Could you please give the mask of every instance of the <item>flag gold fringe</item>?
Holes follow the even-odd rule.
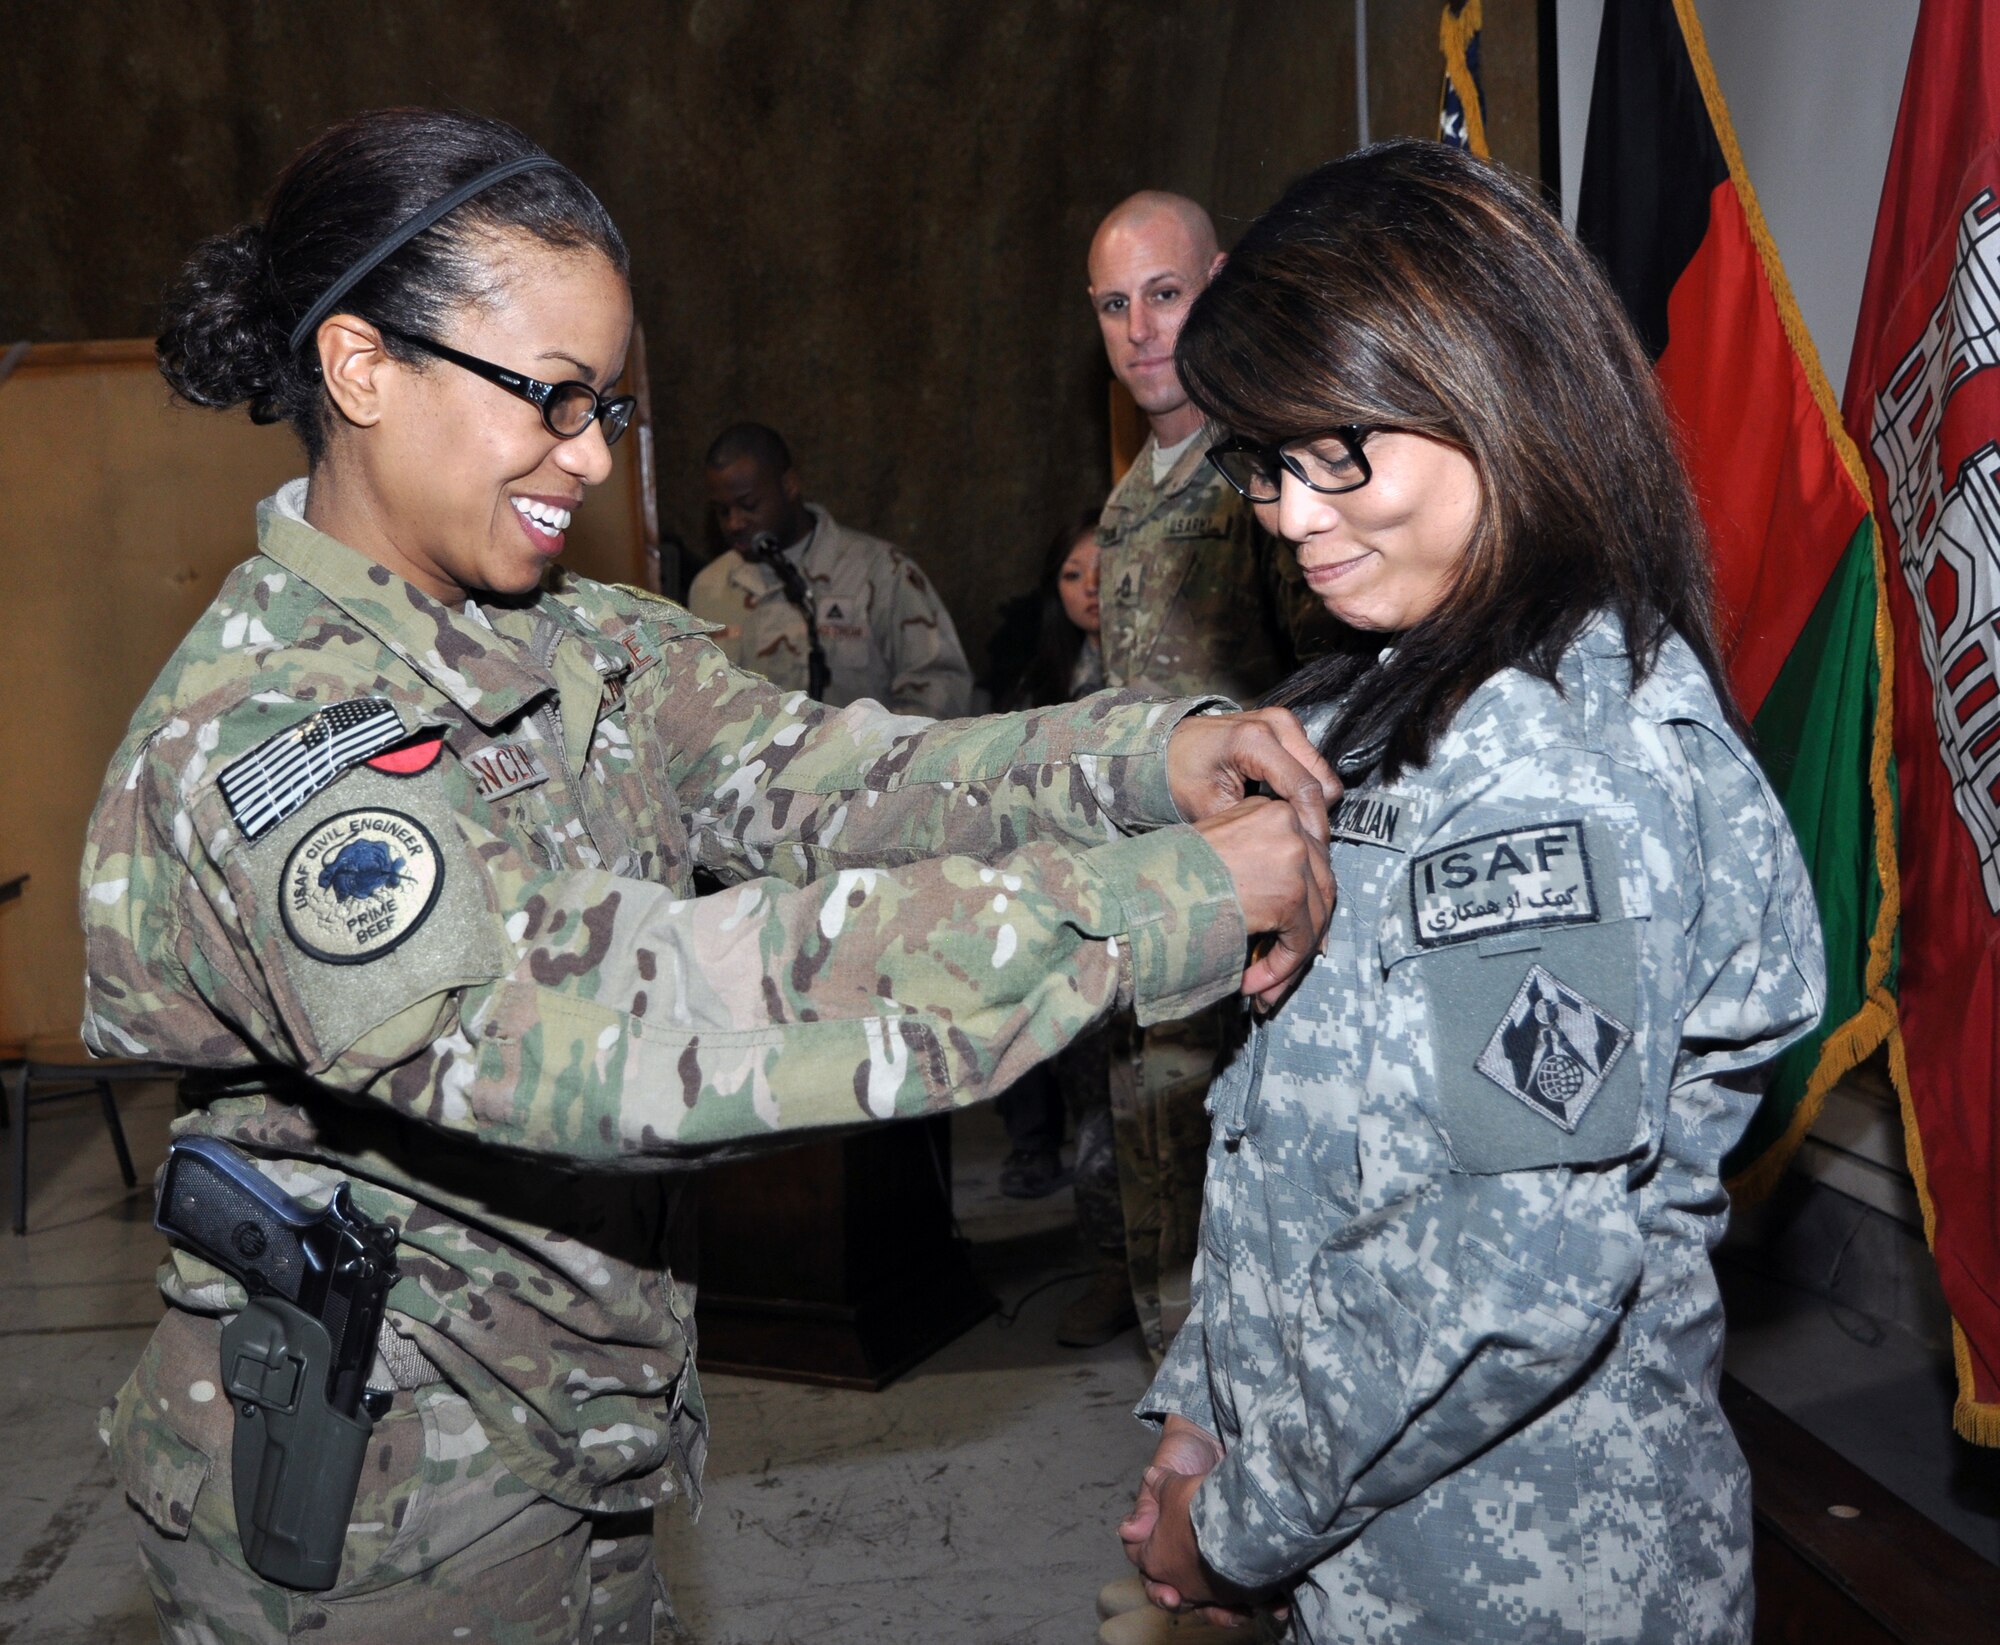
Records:
[[[1894,651],[1880,529],[1872,531],[1876,606],[1874,637],[1878,668],[1878,695],[1871,741],[1870,782],[1875,859],[1883,892],[1865,971],[1866,999],[1861,1010],[1827,1036],[1805,1094],[1784,1135],[1751,1167],[1729,1183],[1731,1194],[1750,1202],[1771,1192],[1821,1111],[1828,1091],[1863,1059],[1886,1045],[1889,1075],[1901,1110],[1907,1159],[1921,1208],[1927,1245],[1935,1252],[1935,1216],[1895,1001],[1886,984],[1900,908],[1900,889],[1889,766],[1893,750]],[[1708,52],[1693,0],[1673,0],[1690,58],[1789,341],[1806,376],[1845,471],[1871,515],[1874,504],[1867,474],[1805,325],[1754,191]],[[1952,1326],[1958,1391],[1953,1418],[1955,1431],[1974,1444],[2000,1447],[2000,1403],[1976,1401],[1969,1343],[1955,1319]]]
[[[1888,1044],[1891,1079],[1904,1115],[1906,1150],[1914,1148],[1915,1131],[1903,1062],[1896,1003],[1886,984],[1900,915],[1900,886],[1890,774],[1893,745],[1893,630],[1889,615],[1885,565],[1880,536],[1870,523],[1870,541],[1875,600],[1872,639],[1878,667],[1878,690],[1870,742],[1871,833],[1876,869],[1882,891],[1864,972],[1864,1002],[1860,1010],[1826,1036],[1804,1094],[1784,1133],[1751,1166],[1726,1183],[1733,1201],[1753,1204],[1773,1192],[1820,1114],[1831,1089],[1864,1060]],[[1919,1162],[1912,1166],[1925,1209],[1927,1240],[1932,1225]]]
[[[1491,159],[1485,128],[1482,96],[1470,69],[1468,51],[1471,41],[1482,29],[1481,0],[1468,0],[1456,14],[1448,3],[1443,7],[1440,24],[1440,46],[1445,62],[1445,77],[1458,91],[1465,120],[1467,142],[1471,154],[1482,159]]]
[[[1873,511],[1871,490],[1862,458],[1845,426],[1838,403],[1802,317],[1748,173],[1708,51],[1693,0],[1674,0],[1674,7],[1711,122],[1725,155],[1734,185],[1795,358],[1801,363],[1833,444],[1860,498]]]
[[[1747,1204],[1772,1193],[1820,1113],[1830,1090],[1869,1055],[1898,1036],[1896,1008],[1887,980],[1900,910],[1900,886],[1889,767],[1893,752],[1894,651],[1880,533],[1870,522],[1876,604],[1873,635],[1878,671],[1878,693],[1870,742],[1870,786],[1874,858],[1883,893],[1864,971],[1864,1001],[1859,1011],[1826,1035],[1806,1090],[1784,1133],[1749,1167],[1727,1183],[1732,1196]],[[1808,381],[1828,436],[1863,507],[1872,517],[1873,501],[1865,465],[1845,425],[1758,201],[1709,54],[1693,0],[1673,0],[1686,48],[1788,341]],[[1892,1079],[1907,1110],[1908,1096],[1892,1055]]]

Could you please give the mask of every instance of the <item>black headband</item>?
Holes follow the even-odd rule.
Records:
[[[372,271],[415,237],[465,202],[500,182],[527,171],[548,167],[559,167],[561,163],[544,153],[514,159],[486,171],[405,220],[341,274],[295,326],[288,339],[288,349],[295,353],[341,300]]]

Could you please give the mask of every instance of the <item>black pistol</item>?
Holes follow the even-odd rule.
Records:
[[[238,1150],[219,1138],[199,1136],[174,1140],[160,1184],[154,1226],[243,1285],[251,1302],[222,1332],[222,1384],[235,1409],[233,1485],[239,1536],[248,1565],[270,1581],[304,1591],[323,1591],[334,1584],[378,1398],[365,1390],[389,1289],[397,1277],[394,1229],[355,1210],[347,1183],[339,1184],[326,1208],[314,1210],[281,1191]]]

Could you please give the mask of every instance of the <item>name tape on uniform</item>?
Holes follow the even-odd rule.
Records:
[[[548,780],[549,772],[534,748],[524,743],[497,742],[464,756],[464,765],[472,776],[480,796],[487,801],[494,801]]]
[[[1329,819],[1331,838],[1349,843],[1393,847],[1402,817],[1402,803],[1378,793],[1363,790],[1344,794]]]
[[[1567,821],[1476,836],[1419,856],[1411,865],[1412,908],[1418,945],[1434,947],[1527,928],[1597,922],[1600,917],[1580,821]]]
[[[375,960],[395,948],[425,921],[443,885],[444,867],[435,839],[418,820],[391,809],[362,808],[340,814],[311,830],[293,849],[280,880],[280,909],[286,930],[300,950],[324,963],[345,965]]]
[[[348,769],[405,737],[402,721],[391,703],[383,699],[360,699],[329,706],[253,748],[223,771],[217,783],[230,812],[246,839],[254,841],[289,816]]]

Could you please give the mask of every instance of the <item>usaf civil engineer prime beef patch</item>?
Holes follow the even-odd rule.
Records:
[[[1478,1059],[1477,1070],[1535,1112],[1572,1134],[1632,1038],[1630,1030],[1539,964],[1531,965],[1507,1012]]]
[[[362,963],[389,953],[420,927],[436,902],[444,881],[444,867],[435,838],[423,824],[400,811],[373,807],[346,811],[311,829],[295,846],[283,867],[279,898],[284,927],[298,947],[316,960],[339,965]]]

